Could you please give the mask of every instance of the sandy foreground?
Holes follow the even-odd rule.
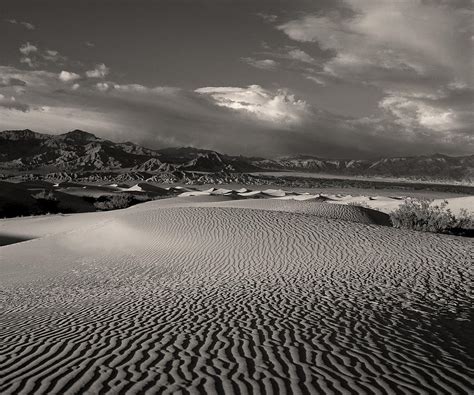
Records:
[[[0,248],[0,394],[196,393],[286,393],[290,394],[345,393],[468,393],[473,390],[474,343],[472,339],[472,296],[469,285],[473,248],[472,239],[400,230],[383,226],[384,218],[360,207],[307,200],[266,199],[235,201],[223,196],[196,196],[148,202],[128,209],[109,212],[0,220],[0,234],[34,239]]]

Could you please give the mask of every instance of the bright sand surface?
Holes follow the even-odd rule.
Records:
[[[334,393],[469,393],[473,388],[472,296],[469,286],[473,243],[471,239],[401,230],[379,225],[386,218],[366,209],[311,200],[255,199],[236,201],[227,196],[202,196],[157,200],[123,210],[62,216],[58,215],[4,220],[0,221],[0,234],[37,237],[29,241],[0,247],[0,393],[5,394],[271,393],[303,394]]]

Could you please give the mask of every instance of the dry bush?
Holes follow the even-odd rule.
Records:
[[[32,196],[32,197],[38,200],[57,201],[57,200],[52,191],[43,190],[33,195]]]
[[[394,227],[437,233],[459,234],[463,235],[470,232],[474,227],[474,220],[473,216],[468,214],[467,210],[463,210],[460,215],[456,217],[447,206],[448,202],[445,201],[439,205],[432,205],[430,200],[407,200],[396,210],[390,214],[390,218]]]
[[[98,201],[93,204],[99,210],[110,210],[127,208],[133,204],[133,196],[125,194],[116,194],[118,195],[113,195],[101,197]]]

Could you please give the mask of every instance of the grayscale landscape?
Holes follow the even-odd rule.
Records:
[[[263,0],[158,0],[81,2],[76,0],[4,1],[0,3],[0,394],[471,394],[474,390],[474,360],[472,274],[474,253],[473,26],[474,9],[469,1]]]

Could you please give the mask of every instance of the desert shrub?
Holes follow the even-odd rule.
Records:
[[[109,195],[100,197],[93,205],[99,210],[110,210],[127,208],[133,204],[133,196],[126,194],[119,194],[115,195]]]
[[[50,213],[55,213],[59,212],[58,204],[59,206],[59,201],[54,195],[52,191],[42,190],[42,191],[31,196],[37,201],[37,206],[39,210],[39,213],[43,214]]]
[[[445,201],[439,205],[432,205],[430,200],[407,200],[396,210],[389,215],[393,226],[397,228],[403,228],[421,231],[439,233],[460,234],[469,233],[474,226],[474,218],[464,209],[457,218],[446,205],[449,204]]]
[[[474,215],[470,215],[466,209],[462,209],[459,215],[455,217],[455,222],[452,227],[450,233],[458,235],[470,237],[474,237]]]
[[[42,190],[42,191],[36,194],[32,195],[32,197],[38,200],[42,200],[55,201],[57,200],[52,191],[50,191]]]
[[[108,210],[121,209],[129,207],[134,205],[140,203],[152,200],[148,195],[139,195],[135,194],[121,193],[122,194],[109,195],[105,195],[98,198],[94,203],[95,208],[103,211]]]

